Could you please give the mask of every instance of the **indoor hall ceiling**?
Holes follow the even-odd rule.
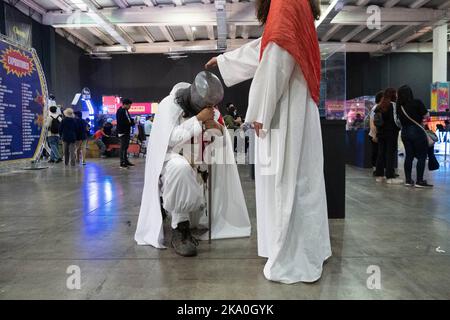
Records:
[[[78,0],[5,0],[41,23],[55,27],[56,32],[81,47],[87,52],[98,56],[119,53],[166,53],[175,55],[195,51],[219,51],[230,50],[261,36],[263,29],[255,18],[255,0]],[[316,23],[319,39],[323,48],[336,44],[348,51],[359,52],[432,51],[432,30],[434,26],[449,23],[450,17],[450,0],[322,0],[322,17]],[[370,15],[368,8],[379,10],[381,19],[375,29],[366,24]]]

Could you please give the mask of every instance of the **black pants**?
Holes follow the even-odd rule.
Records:
[[[427,139],[425,134],[422,129],[415,125],[411,125],[402,129],[401,137],[405,148],[405,157],[404,168],[406,181],[411,181],[412,167],[414,158],[418,159],[416,167],[417,173],[417,182],[422,182],[424,174],[426,158],[427,158],[428,146]]]
[[[372,137],[371,139],[370,137],[371,144],[371,148],[372,154],[371,159],[372,167],[376,167],[377,160],[378,156],[378,143],[373,141]]]
[[[395,173],[394,168],[397,155],[397,150],[396,135],[392,134],[393,135],[386,135],[378,138],[378,154],[376,168],[376,176],[380,177],[385,175],[387,179],[395,178]]]
[[[120,137],[120,163],[123,164],[128,162],[128,150],[130,139],[130,134],[125,134]]]

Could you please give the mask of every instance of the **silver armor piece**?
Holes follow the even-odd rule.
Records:
[[[208,106],[215,106],[223,100],[224,93],[224,89],[221,82],[217,76],[210,72],[206,71],[201,71],[196,77],[190,89],[191,91],[191,103],[192,107],[196,109],[197,112],[199,112],[203,109]]]

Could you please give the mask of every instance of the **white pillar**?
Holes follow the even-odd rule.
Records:
[[[443,24],[445,25],[435,27],[433,30],[433,45],[432,80],[434,82],[447,82],[447,54],[448,50],[447,29],[447,24]]]

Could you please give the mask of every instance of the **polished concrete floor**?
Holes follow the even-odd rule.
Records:
[[[330,221],[333,256],[325,265],[322,279],[314,284],[283,285],[265,280],[262,271],[265,260],[256,256],[256,233],[249,239],[223,240],[200,244],[198,258],[181,258],[170,250],[159,250],[135,245],[133,238],[139,210],[144,174],[144,161],[135,159],[136,167],[129,170],[120,170],[116,159],[90,161],[86,167],[67,168],[60,164],[38,171],[24,171],[0,175],[0,299],[450,299],[450,167],[444,167],[438,172],[432,173],[430,179],[436,186],[433,190],[421,190],[375,183],[368,170],[347,167],[347,219]],[[253,226],[255,221],[254,183],[249,179],[247,167],[241,167],[241,175]],[[81,274],[80,290],[68,290],[68,266],[79,266]],[[381,288],[369,289],[367,282],[373,283],[368,270],[379,270]]]

